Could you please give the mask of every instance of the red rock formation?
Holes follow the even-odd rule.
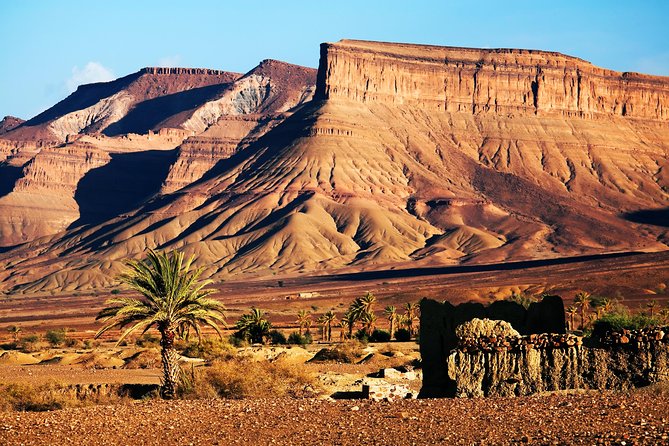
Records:
[[[11,116],[5,116],[0,122],[0,135],[12,130],[22,124],[25,120]]]
[[[601,115],[633,117],[664,122],[669,121],[669,82],[667,78],[636,73],[621,73],[596,67],[583,60],[553,52],[509,49],[478,49],[397,44],[344,40],[334,44],[322,43],[320,73],[316,95],[318,99],[343,98],[364,102],[418,106],[439,111],[480,113],[489,112],[498,114],[511,113],[590,117]]]

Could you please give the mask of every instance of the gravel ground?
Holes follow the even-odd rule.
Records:
[[[329,401],[314,399],[294,399],[163,401],[136,402],[125,405],[99,406],[40,413],[0,412],[0,445],[60,444],[77,445],[177,444],[194,445],[238,444],[321,445],[516,444],[605,444],[648,445],[669,444],[669,398],[668,394],[636,393],[631,395],[610,393],[588,393],[584,394],[565,394],[505,399],[407,400],[391,403],[375,403],[364,400]]]

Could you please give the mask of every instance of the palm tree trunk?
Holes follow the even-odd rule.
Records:
[[[327,341],[330,342],[331,340],[331,324],[332,323],[328,322],[327,329]]]
[[[178,362],[178,355],[174,347],[174,342],[175,334],[172,330],[164,329],[159,331],[161,332],[161,356],[163,371],[163,383],[161,391],[161,396],[165,399],[172,399],[176,396],[176,392],[179,381],[180,374],[180,370]]]
[[[394,334],[394,318],[391,318],[390,321],[390,328],[389,326],[390,333],[390,337],[392,341]]]

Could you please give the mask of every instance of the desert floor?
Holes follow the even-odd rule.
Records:
[[[99,406],[40,413],[0,412],[0,444],[137,445],[183,444],[188,445],[242,444],[315,445],[343,445],[520,444],[587,444],[652,445],[669,444],[669,397],[652,392],[629,394],[597,393],[552,395],[507,399],[404,400],[392,403],[357,400],[328,401],[313,399],[216,400],[135,402],[127,405]]]

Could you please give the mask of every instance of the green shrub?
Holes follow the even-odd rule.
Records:
[[[408,330],[404,328],[401,328],[395,331],[395,339],[400,342],[406,342],[411,340],[411,336]]]
[[[65,329],[57,329],[55,330],[48,330],[45,335],[46,340],[51,346],[56,347],[64,343],[67,337]]]
[[[112,295],[116,295],[120,294],[120,291],[117,289],[112,289],[111,292]]]
[[[76,348],[80,346],[81,344],[79,340],[72,338],[66,337],[66,338],[64,342],[66,347],[71,348]]]
[[[232,335],[228,338],[229,343],[233,346],[233,347],[240,348],[246,347],[250,345],[248,341],[236,333]]]
[[[594,323],[592,334],[592,338],[600,338],[604,336],[609,332],[618,332],[624,330],[634,330],[661,325],[661,321],[657,318],[652,318],[643,314],[632,314],[628,311],[617,311],[619,312],[610,313],[603,316]]]
[[[277,330],[271,330],[268,335],[270,343],[276,345],[283,345],[287,344],[287,340],[284,334],[281,332]]]
[[[308,332],[301,336],[298,332],[294,332],[289,335],[287,342],[288,344],[297,345],[304,345],[311,344],[313,341],[310,333]]]
[[[389,332],[384,330],[375,329],[372,333],[369,339],[372,342],[387,342],[391,340],[391,337]]]
[[[361,329],[360,329],[354,333],[354,338],[364,344],[367,344],[370,340],[368,335],[366,331]]]

